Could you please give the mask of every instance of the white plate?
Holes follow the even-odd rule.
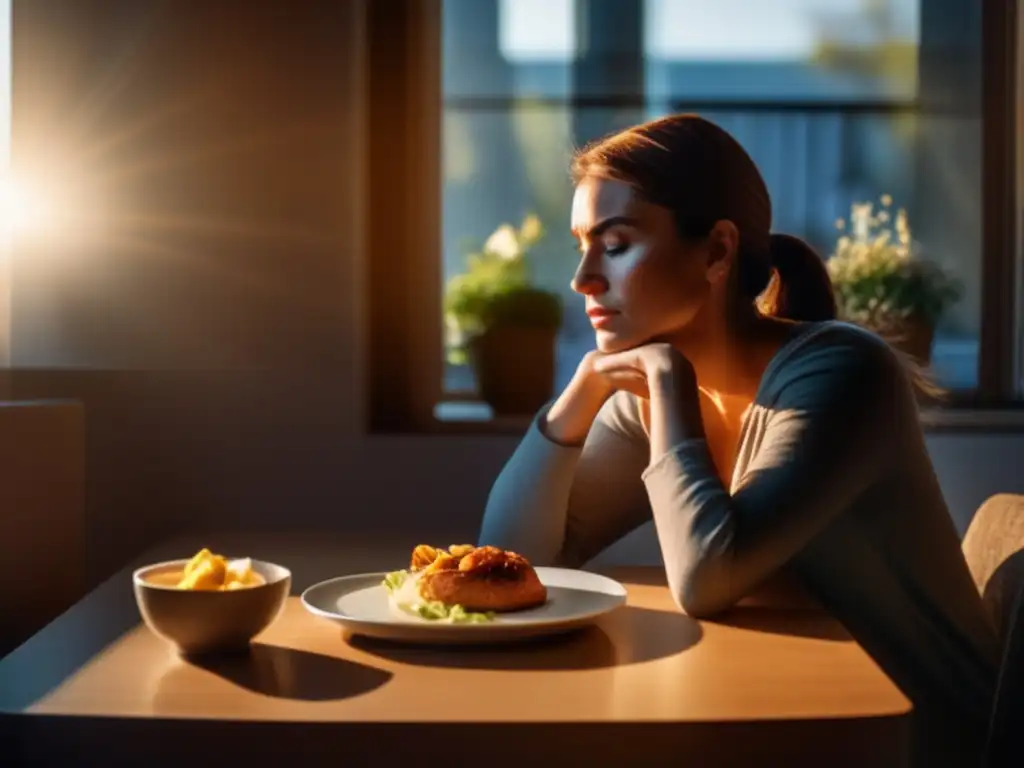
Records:
[[[626,603],[626,590],[618,581],[590,572],[562,568],[536,567],[536,573],[549,592],[546,604],[533,609],[499,614],[492,621],[481,623],[450,624],[397,613],[391,608],[387,591],[382,584],[385,573],[360,574],[336,578],[311,586],[301,596],[302,603],[311,613],[337,622],[352,633],[371,637],[417,643],[494,643],[565,632],[592,623],[599,617]]]

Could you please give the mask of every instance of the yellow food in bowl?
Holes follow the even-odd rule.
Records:
[[[265,579],[253,570],[250,557],[231,561],[204,548],[187,563],[176,586],[180,589],[203,591],[222,591],[239,589],[263,584]]]

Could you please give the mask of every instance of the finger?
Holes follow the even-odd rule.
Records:
[[[616,369],[602,374],[606,379],[612,382],[622,383],[631,382],[646,382],[645,377],[635,371],[628,369]]]
[[[649,392],[647,382],[645,377],[637,372],[627,369],[619,369],[602,374],[604,379],[608,382],[610,386],[618,390],[628,391],[641,397],[645,398],[649,397]]]
[[[594,364],[594,370],[600,372],[607,372],[615,370],[639,370],[638,362],[635,355],[624,353],[619,353],[599,358]]]

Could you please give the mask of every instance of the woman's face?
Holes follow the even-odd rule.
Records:
[[[736,242],[728,243],[735,230],[729,222],[719,222],[706,242],[691,245],[681,240],[670,209],[640,200],[631,186],[624,182],[590,176],[580,181],[573,199],[571,224],[581,252],[581,261],[572,281],[573,290],[585,296],[587,313],[596,331],[597,348],[603,352],[621,351],[655,340],[677,337],[724,299],[724,284]]]

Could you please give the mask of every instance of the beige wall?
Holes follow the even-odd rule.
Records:
[[[481,494],[506,449],[503,441],[441,439],[446,451],[422,451],[418,441],[363,438],[362,185],[360,3],[324,0],[285,7],[279,2],[216,0],[199,3],[26,0],[15,3],[13,163],[23,174],[55,166],[72,181],[85,221],[65,237],[19,242],[13,266],[12,393],[15,398],[66,396],[81,398],[89,415],[88,476],[89,556],[93,575],[103,574],[139,545],[182,526],[393,526],[398,518],[428,526],[436,513],[472,524]],[[454,462],[447,449],[466,454]]]
[[[73,402],[38,402],[13,404],[0,402],[0,656],[46,624],[84,594],[86,581],[84,558],[84,420],[81,406]]]
[[[15,397],[80,397],[87,412],[87,537],[90,574],[98,579],[153,539],[185,527],[408,528],[411,535],[439,526],[474,532],[489,485],[516,441],[509,437],[365,436],[360,169],[359,2],[331,0],[286,4],[271,0],[226,0],[142,2],[15,0],[15,163],[55,153],[108,208],[104,231],[57,245],[20,247],[13,272],[13,345]],[[961,522],[991,491],[1024,491],[1019,459],[1024,436],[937,436],[930,440],[944,490]],[[633,540],[639,557],[653,554],[649,531]]]

